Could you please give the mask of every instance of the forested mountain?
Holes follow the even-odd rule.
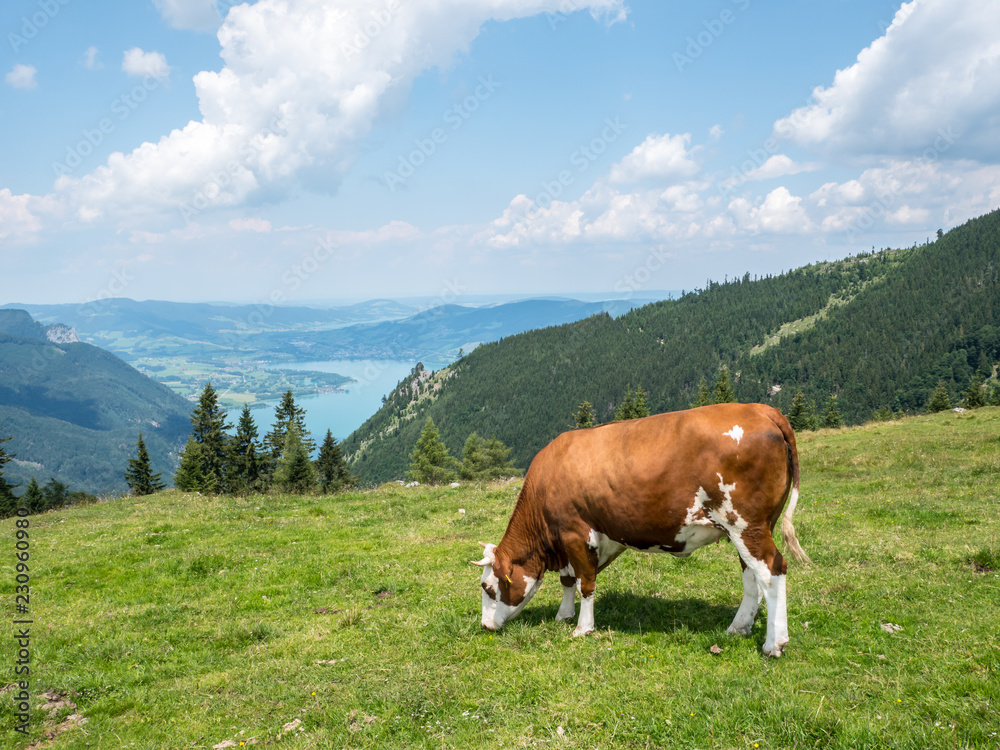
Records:
[[[35,322],[26,311],[0,309],[0,436],[14,438],[4,445],[17,458],[6,467],[5,476],[11,483],[24,482],[34,476],[43,483],[52,476],[77,491],[104,492],[125,487],[122,472],[134,454],[138,433],[142,431],[155,470],[172,474],[176,452],[190,429],[190,404],[166,387],[147,378],[114,355],[89,344],[65,341],[65,335],[56,337],[61,343],[53,343],[46,335],[52,331]]]
[[[919,248],[884,251],[802,268],[776,277],[709,282],[704,290],[637,309],[617,319],[601,314],[576,323],[534,331],[486,344],[441,372],[415,371],[387,400],[384,407],[343,444],[355,468],[367,482],[401,477],[424,420],[430,415],[454,454],[470,432],[497,437],[513,449],[512,457],[521,468],[556,434],[571,427],[573,410],[585,399],[595,406],[599,421],[609,421],[628,384],[645,388],[651,412],[685,409],[694,399],[700,379],[713,383],[722,367],[730,369],[740,401],[767,401],[786,411],[799,389],[817,406],[836,393],[846,422],[866,421],[877,409],[923,409],[936,383],[943,379],[956,397],[976,369],[989,376],[1000,355],[1000,213],[994,212],[955,229],[936,242]]]

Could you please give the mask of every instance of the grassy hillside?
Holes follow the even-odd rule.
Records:
[[[918,248],[885,251],[801,268],[775,277],[709,282],[704,290],[640,308],[617,319],[599,315],[574,324],[533,331],[481,347],[421,386],[418,401],[411,381],[391,395],[382,409],[344,443],[358,473],[372,482],[401,477],[425,418],[432,417],[453,454],[459,452],[469,432],[495,436],[513,448],[512,457],[522,468],[543,445],[571,425],[573,412],[584,399],[594,404],[599,421],[610,421],[629,384],[645,387],[651,412],[688,408],[703,377],[711,386],[723,366],[732,373],[740,401],[768,402],[787,412],[799,389],[821,409],[831,394],[838,394],[841,413],[848,423],[861,423],[882,409],[918,411],[925,405],[938,381],[944,379],[955,398],[964,390],[974,369],[989,375],[1000,356],[1000,211],[955,229],[933,244]]]
[[[122,474],[134,454],[138,433],[142,432],[155,469],[169,479],[177,452],[190,430],[190,404],[167,388],[146,377],[115,356],[85,342],[52,344],[44,339],[44,329],[40,337],[23,337],[0,331],[0,437],[14,436],[4,447],[17,458],[5,467],[5,477],[12,483],[23,482],[34,475],[43,485],[51,476],[77,490],[102,493],[126,488]],[[11,311],[0,311],[11,317]]]
[[[49,694],[36,702],[30,739],[13,732],[11,691],[0,694],[0,741],[17,749],[60,729],[58,748],[164,747],[399,748],[409,747],[978,748],[997,746],[1000,697],[1000,516],[1000,409],[985,409],[805,435],[800,438],[803,494],[796,517],[798,535],[815,564],[790,570],[788,608],[791,644],[780,661],[760,656],[766,626],[763,610],[749,639],[725,634],[741,598],[739,566],[730,544],[712,545],[686,560],[627,552],[597,579],[596,636],[570,640],[571,624],[553,622],[561,592],[554,577],[506,630],[490,635],[479,626],[478,541],[499,541],[516,497],[517,485],[410,490],[392,484],[373,491],[329,497],[209,498],[169,492],[136,501],[128,499],[33,517],[31,522],[32,695]],[[0,579],[0,602],[13,612],[13,572],[9,563]],[[13,519],[0,522],[0,538],[13,540]],[[14,642],[8,637],[0,653],[11,666]]]

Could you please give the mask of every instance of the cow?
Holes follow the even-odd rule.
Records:
[[[786,548],[799,563],[811,562],[796,538],[792,518],[799,494],[799,467],[794,433],[785,416],[769,405],[725,403],[565,432],[542,449],[531,463],[505,533],[498,545],[483,543],[484,557],[474,563],[482,568],[482,625],[492,632],[519,614],[538,590],[546,571],[558,571],[564,592],[556,620],[571,620],[575,613],[575,593],[582,598],[574,637],[593,632],[596,576],[627,548],[686,557],[698,548],[727,536],[736,548],[742,568],[743,598],[728,633],[749,635],[762,597],[767,601],[767,631],[763,654],[779,658],[788,641],[786,606],[786,562],[773,541],[773,530],[783,509],[782,532]]]

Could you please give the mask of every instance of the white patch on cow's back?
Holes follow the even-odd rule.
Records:
[[[738,425],[734,425],[731,429],[723,434],[723,435],[731,437],[739,445],[742,438],[744,434],[742,427]]]
[[[623,550],[625,545],[620,544],[604,534],[591,529],[588,538],[588,546],[596,551],[598,559],[598,568],[602,567],[610,560],[617,556]]]

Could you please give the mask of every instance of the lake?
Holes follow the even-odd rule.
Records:
[[[283,363],[275,369],[310,370],[335,373],[354,378],[354,381],[343,386],[345,392],[324,394],[295,399],[298,406],[305,409],[305,424],[318,446],[329,428],[339,443],[359,427],[382,406],[382,397],[389,394],[412,370],[417,361],[383,360],[334,360],[315,362]],[[270,430],[274,420],[274,411],[278,402],[261,402],[251,407],[261,437]],[[230,410],[228,417],[234,428],[243,407]]]

